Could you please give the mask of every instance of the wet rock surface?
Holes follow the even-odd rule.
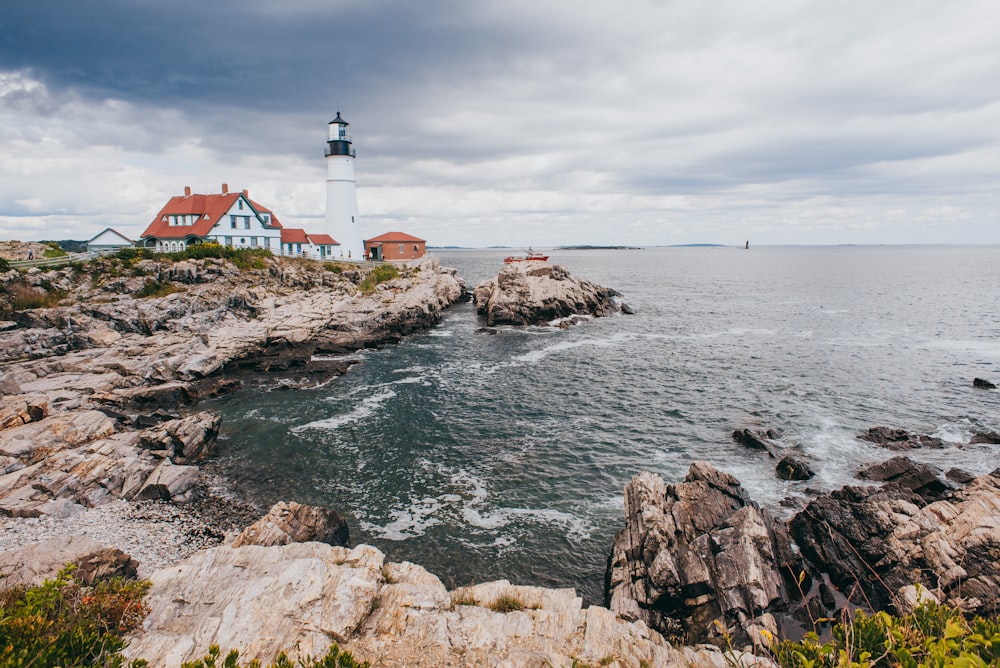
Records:
[[[479,314],[485,317],[487,327],[498,325],[537,325],[572,316],[607,317],[617,312],[628,313],[633,309],[623,307],[616,291],[572,276],[564,267],[543,261],[533,260],[506,264],[495,278],[484,281],[475,288],[473,299]]]
[[[857,437],[861,440],[866,441],[887,449],[897,451],[921,448],[944,448],[944,442],[939,438],[909,432],[903,429],[880,426],[870,428],[864,433]]]

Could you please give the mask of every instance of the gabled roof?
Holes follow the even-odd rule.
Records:
[[[395,231],[391,231],[376,237],[366,240],[366,243],[371,242],[381,242],[385,243],[402,242],[415,242],[426,243],[425,240],[419,238],[402,232]]]
[[[255,202],[242,192],[206,195],[202,194],[173,196],[161,210],[140,237],[174,238],[201,237],[207,236],[213,228],[242,196],[249,204],[251,209],[248,213],[269,214],[271,222],[266,227],[280,229],[282,226],[271,210]],[[172,226],[163,218],[172,215],[194,215],[198,217],[192,226]]]
[[[112,228],[108,227],[103,230],[99,233],[87,241],[86,243],[92,242],[108,232],[110,232],[115,235],[126,241],[130,244],[135,243],[130,239]]]
[[[280,235],[280,239],[282,243],[309,243],[309,240],[304,229],[298,228],[282,228]]]
[[[312,243],[316,245],[341,245],[330,236],[325,234],[308,234],[307,236]]]

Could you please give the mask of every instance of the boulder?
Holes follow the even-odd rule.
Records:
[[[995,389],[997,388],[996,384],[988,380],[980,378],[975,378],[973,382],[973,386],[978,388],[985,389]]]
[[[891,483],[920,495],[924,500],[931,501],[941,497],[952,489],[948,483],[938,477],[934,470],[926,464],[918,463],[906,457],[896,456],[884,462],[871,465],[863,468],[857,473],[857,477],[863,480]]]
[[[670,637],[689,642],[725,642],[724,633],[730,634],[738,646],[749,640],[754,626],[773,627],[773,613],[787,610],[811,585],[803,562],[793,551],[785,528],[752,501],[736,479],[703,462],[694,462],[682,484],[666,485],[660,477],[646,472],[633,478],[625,489],[625,528],[616,535],[609,561],[606,596],[610,610],[627,620],[639,620]]]
[[[168,500],[178,502],[184,502],[192,500],[197,494],[197,485],[199,478],[199,469],[194,466],[182,466],[176,465],[164,460],[150,475],[143,484],[134,498],[138,500]]]
[[[917,584],[935,593],[941,600],[975,614],[993,614],[1000,604],[1000,474],[999,470],[981,477],[946,498],[929,503],[919,495],[896,485],[879,488],[846,487],[815,499],[790,521],[790,531],[806,557],[828,573],[833,583],[854,602],[878,609],[905,610],[900,592],[905,586]]]
[[[898,451],[924,447],[933,448],[940,448],[944,446],[943,441],[939,438],[912,433],[902,429],[880,426],[870,428],[863,434],[857,436],[858,439],[866,441],[887,449]]]
[[[970,444],[1000,444],[1000,433],[993,431],[987,431],[974,434],[970,440]]]
[[[73,534],[28,545],[17,550],[0,553],[0,573],[4,587],[33,586],[54,577],[67,565],[75,566],[73,575],[83,583],[90,584],[97,580],[113,577],[136,578],[138,563],[120,550],[105,547],[92,538]]]
[[[783,480],[788,480],[801,481],[810,479],[814,477],[815,473],[808,464],[798,459],[791,456],[784,456],[776,466],[776,475]]]
[[[349,537],[347,522],[336,512],[322,507],[304,505],[294,502],[279,502],[273,506],[265,516],[241,532],[232,543],[233,547],[240,547],[248,545],[269,546],[301,542],[315,541],[342,546],[348,545]]]
[[[474,291],[473,300],[480,315],[485,316],[487,328],[497,325],[536,325],[575,315],[608,316],[621,309],[616,300],[619,295],[616,291],[573,277],[564,267],[541,261],[524,261],[507,264],[495,278],[484,281]]]

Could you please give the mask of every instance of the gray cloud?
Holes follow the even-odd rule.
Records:
[[[0,105],[0,237],[24,234],[79,214],[142,227],[163,200],[186,184],[208,189],[225,180],[264,194],[293,221],[310,221],[322,214],[324,126],[338,106],[352,123],[358,153],[359,196],[372,232],[403,225],[438,244],[614,242],[643,243],[723,241],[755,234],[762,242],[945,241],[943,229],[970,241],[999,242],[1000,50],[993,34],[1000,12],[991,2],[710,3],[658,2],[593,3],[465,2],[439,0],[422,3],[300,0],[288,3],[252,2],[8,0],[0,9]],[[45,180],[74,179],[62,189],[43,187]]]

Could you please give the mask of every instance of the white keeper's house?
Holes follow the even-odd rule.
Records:
[[[181,251],[193,244],[212,242],[236,248],[264,248],[276,255],[282,254],[281,239],[282,225],[271,210],[250,199],[247,190],[236,193],[230,193],[227,184],[222,184],[222,194],[192,194],[190,187],[185,187],[184,196],[173,196],[160,211],[142,234],[137,246],[153,249],[158,252],[170,252]]]
[[[318,260],[343,259],[342,251],[338,242],[328,235],[311,233],[299,228],[282,228],[281,233],[281,255],[295,257],[301,257]]]

